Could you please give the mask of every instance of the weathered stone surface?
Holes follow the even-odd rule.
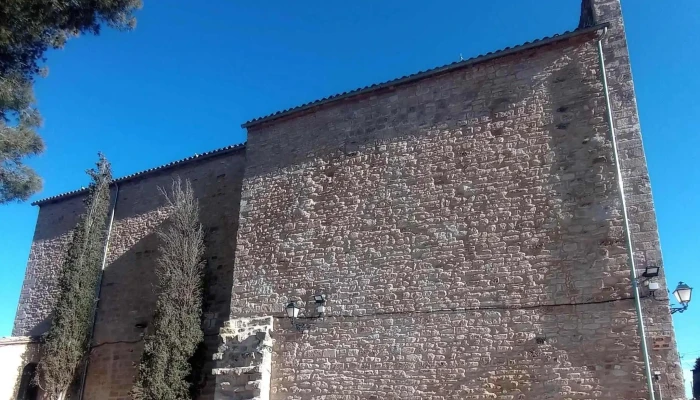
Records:
[[[142,349],[142,327],[150,323],[155,303],[154,271],[157,243],[153,233],[168,216],[156,187],[168,185],[175,174],[193,180],[207,230],[208,296],[204,324],[210,361],[202,368],[207,381],[201,398],[320,400],[399,399],[643,399],[647,395],[626,257],[622,219],[594,32],[349,99],[250,127],[246,155],[239,151],[138,178],[121,185],[87,381],[86,399],[125,399]],[[637,266],[663,265],[642,143],[618,0],[584,0],[582,24],[611,22],[604,44]],[[39,334],[46,329],[63,248],[82,205],[77,197],[42,205],[15,327],[15,334]],[[662,371],[663,399],[682,399],[682,380],[667,300],[644,293],[643,306],[654,370]],[[302,305],[301,318],[292,324],[283,309],[290,300]],[[327,294],[325,317],[317,318],[312,295]],[[668,288],[662,275],[658,294]],[[250,349],[263,343],[271,352]]]
[[[481,64],[250,128],[231,313],[234,318],[273,314],[282,318],[287,301],[301,301],[306,316],[313,316],[312,294],[322,292],[328,295],[327,318],[313,321],[306,336],[280,321],[276,332],[271,399],[481,399],[552,398],[643,399],[646,395],[616,180],[594,34]],[[645,163],[638,134],[627,61],[620,49],[620,28],[611,31],[604,44],[612,53],[608,65],[614,99],[621,145],[639,268],[661,262]],[[663,398],[682,398],[682,386],[675,345],[653,353],[653,368],[663,371],[668,383]],[[644,300],[649,335],[673,338],[667,301]],[[596,2],[597,9],[615,13],[615,1]]]
[[[217,350],[219,329],[229,317],[236,232],[238,224],[238,208],[245,157],[244,150],[237,150],[216,157],[190,163],[120,184],[108,255],[102,283],[95,333],[86,383],[85,399],[126,399],[133,382],[136,366],[142,353],[144,328],[151,323],[157,297],[155,271],[158,242],[155,232],[169,216],[158,187],[169,190],[172,182],[177,176],[191,181],[201,209],[200,219],[206,231],[206,279],[204,322],[206,350],[201,399],[214,398],[214,381],[209,372],[214,367],[210,357]],[[54,289],[69,233],[82,209],[80,197],[42,205],[15,326],[15,334],[42,334],[48,327],[48,319],[53,302]]]
[[[353,318],[329,317],[315,323],[308,335],[301,335],[280,322],[275,333],[276,343],[273,361],[272,399],[369,399],[374,397],[378,399],[628,399],[643,398],[643,386],[632,376],[639,365],[638,346],[632,341],[634,313],[624,302],[599,305],[569,306],[524,310],[407,313],[382,317],[372,316]],[[621,334],[612,333],[617,327],[626,330]]]
[[[633,82],[620,1],[616,0],[584,0],[593,10],[599,22],[607,22],[611,25],[603,39],[604,56],[606,61],[611,100],[613,104],[613,114],[623,173],[635,253],[635,260],[639,268],[643,269],[645,265],[663,265],[651,190],[650,180],[645,159]],[[660,302],[647,298],[643,304],[649,346],[656,338],[663,338],[669,345],[651,352],[652,369],[663,372],[662,380],[667,391],[662,393],[664,399],[684,399],[683,378],[668,304],[663,297]],[[661,290],[657,291],[662,297],[667,291],[665,279],[660,278]]]
[[[13,329],[12,336],[37,336],[46,332],[50,325],[50,315],[52,311],[57,288],[57,280],[67,246],[72,236],[71,230],[75,227],[79,216],[84,211],[83,196],[68,199],[59,203],[49,204],[40,208],[31,249],[21,292]]]
[[[223,400],[241,400],[268,399],[270,391],[271,361],[271,356],[273,341],[271,335],[273,328],[273,317],[259,317],[257,318],[242,318],[227,321],[220,332],[221,342],[218,351],[213,358],[216,363],[216,367],[212,372],[216,379],[216,385],[215,398]]]

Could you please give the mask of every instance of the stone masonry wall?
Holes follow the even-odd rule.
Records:
[[[275,352],[273,356],[272,399],[558,399],[636,399],[641,384],[628,367],[638,362],[633,339],[634,312],[623,302],[585,306],[561,306],[548,308],[516,310],[500,309],[477,311],[442,311],[369,315],[355,318],[331,317],[313,321],[308,334],[299,333],[287,326],[277,327]]]
[[[139,361],[143,346],[142,338],[145,330],[139,326],[150,324],[154,312],[157,295],[155,288],[155,264],[158,242],[155,232],[168,216],[159,187],[168,189],[176,176],[190,180],[200,205],[200,219],[206,231],[206,255],[207,260],[205,314],[206,354],[201,357],[206,362],[201,371],[213,369],[212,356],[218,345],[218,333],[229,313],[235,246],[235,234],[238,224],[238,207],[245,156],[243,150],[198,162],[190,163],[176,169],[144,179],[121,184],[106,267],[104,274],[94,342],[86,384],[85,400],[126,399],[135,375],[135,364]],[[207,372],[202,374],[202,399],[213,398],[214,378]]]
[[[48,204],[40,208],[20,296],[12,334],[16,336],[38,336],[46,332],[50,325],[50,317],[57,292],[57,279],[63,260],[67,246],[72,236],[71,232],[84,209],[83,196],[79,196],[67,199],[59,203]]]
[[[250,128],[231,310],[231,318],[276,316],[270,399],[544,399],[553,398],[640,399],[646,395],[610,141],[595,41],[593,34],[527,51]],[[291,300],[300,302],[309,327],[306,333],[296,331],[284,317],[284,306]],[[646,322],[668,335],[668,303],[661,301]],[[671,363],[658,365],[670,379],[663,398],[680,398],[677,368]],[[328,295],[327,316],[316,319],[310,297],[320,292]],[[649,218],[648,208],[629,210],[639,218]],[[673,361],[669,350],[659,350],[665,360]]]
[[[644,153],[641,131],[627,45],[621,5],[620,0],[583,0],[583,15],[592,15],[598,23],[606,22],[610,24],[610,28],[603,39],[603,47],[616,132],[624,181],[637,267],[642,271],[646,265],[656,265],[663,266],[662,256],[648,170]],[[669,289],[663,275],[656,280],[661,284],[661,289],[657,291],[657,298],[649,297],[642,301],[651,357],[652,370],[663,372],[659,385],[668,391],[662,393],[664,399],[684,399],[683,379],[667,297]]]
[[[219,329],[229,316],[236,234],[239,212],[238,208],[245,158],[244,148],[235,150],[200,161],[194,161],[121,183],[103,279],[95,333],[86,383],[85,400],[127,399],[143,347],[143,334],[148,330],[155,309],[156,291],[155,264],[158,242],[155,232],[169,217],[158,187],[169,189],[174,178],[190,179],[200,204],[200,219],[206,231],[206,290],[204,323],[206,350],[202,356],[201,399],[213,399],[215,378],[209,373],[214,367],[212,356],[217,351]],[[73,197],[41,206],[15,327],[13,333],[38,335],[46,331],[50,323],[49,318],[55,295],[54,289],[66,244],[79,214],[83,211],[82,198]]]
[[[155,305],[156,229],[168,218],[157,186],[168,187],[176,175],[193,180],[207,234],[207,297],[205,319],[206,349],[201,370],[202,399],[266,397],[291,400],[418,399],[640,399],[646,396],[636,319],[630,289],[620,211],[594,33],[504,57],[252,127],[246,152],[237,150],[132,179],[121,184],[87,378],[85,399],[127,399]],[[619,0],[583,0],[584,22],[611,22],[604,45],[638,268],[662,262],[648,175],[643,151]],[[58,273],[70,232],[84,206],[78,195],[41,205],[13,334],[38,336],[48,329]],[[662,372],[661,388],[664,399],[682,399],[682,381],[667,299],[644,292],[645,323],[649,334],[653,368]],[[284,316],[284,305],[293,300],[302,305],[301,319],[294,324]],[[316,293],[327,294],[326,316],[317,318],[311,296]]]
[[[218,351],[214,356],[216,367],[212,372],[216,379],[215,399],[220,400],[234,400],[265,399],[269,398],[271,370],[271,350],[273,342],[270,333],[273,328],[273,317],[264,317],[262,318],[244,318],[227,321],[220,332],[221,342]]]

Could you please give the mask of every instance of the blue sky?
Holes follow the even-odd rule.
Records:
[[[49,77],[37,81],[37,100],[46,121],[41,131],[49,150],[31,162],[45,179],[45,189],[36,199],[78,188],[87,182],[84,170],[92,166],[98,150],[105,151],[118,177],[190,155],[246,140],[240,124],[249,119],[339,92],[404,75],[472,56],[576,27],[581,0],[503,0],[473,1],[359,0],[352,2],[304,1],[237,2],[222,0],[201,2],[145,0],[136,31],[125,33],[106,30],[100,37],[81,37],[70,42],[64,50],[48,53]],[[700,137],[698,125],[700,81],[694,72],[700,62],[700,41],[696,40],[700,22],[700,3],[695,0],[657,1],[623,1],[637,94],[667,273],[670,286],[681,280],[700,288],[700,270],[693,252],[700,248],[700,237],[695,230],[700,224]],[[27,203],[0,207],[0,306],[0,337],[10,333],[38,210]],[[673,316],[685,369],[700,352],[696,329],[700,324],[700,302],[685,313]]]

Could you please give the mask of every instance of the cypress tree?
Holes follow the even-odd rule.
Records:
[[[189,377],[192,371],[190,361],[198,346],[203,340],[203,332],[201,327],[204,238],[204,232],[199,220],[199,208],[189,181],[183,186],[179,179],[173,182],[171,194],[161,190],[171,211],[170,222],[157,233],[160,239],[157,273],[159,292],[153,324],[153,330],[146,336],[144,352],[140,361],[137,378],[131,393],[133,400],[182,400],[191,398]]]
[[[86,200],[86,211],[80,218],[73,232],[58,282],[59,291],[53,314],[52,322],[42,349],[42,354],[38,367],[38,383],[51,400],[58,400],[65,398],[68,388],[76,376],[77,371],[89,350],[89,339],[92,326],[98,281],[101,270],[106,234],[106,223],[109,210],[110,196],[111,168],[109,163],[103,155],[99,153],[99,160],[95,168],[87,171],[92,179]]]

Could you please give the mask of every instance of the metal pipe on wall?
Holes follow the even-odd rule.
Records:
[[[607,33],[608,28],[606,26],[602,35],[598,38],[597,45],[599,60],[607,112],[607,120],[609,127],[613,151],[616,174],[622,209],[624,229],[628,256],[628,265],[630,269],[630,276],[632,283],[633,293],[639,332],[641,339],[641,349],[645,368],[645,372],[650,400],[656,400],[653,381],[642,311],[639,289],[639,283],[636,270],[632,235],[630,230],[629,219],[624,189],[624,184],[615,132],[614,121],[605,64],[602,41]]]
[[[85,361],[81,379],[79,395],[79,399],[83,400],[88,367],[92,342],[94,337],[95,329],[98,307],[100,299],[103,274],[106,263],[109,248],[109,244],[116,207],[119,194],[119,186],[115,181],[115,192],[110,211],[106,238],[103,250],[103,257],[100,270],[96,292],[95,305],[93,309],[91,328],[88,344],[87,356]]]

